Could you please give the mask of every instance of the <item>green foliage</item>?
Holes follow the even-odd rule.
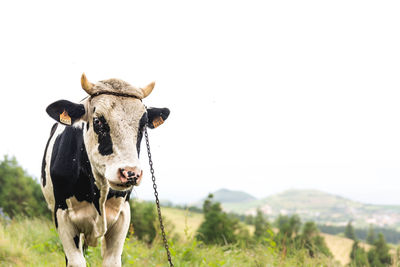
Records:
[[[280,215],[275,222],[279,229],[279,233],[274,237],[278,248],[284,256],[297,254],[299,251],[303,251],[308,254],[309,257],[319,257],[322,255],[326,257],[332,257],[332,254],[326,244],[324,238],[320,236],[318,228],[314,222],[306,222],[303,227],[301,233],[299,233],[301,226],[301,221],[297,215],[292,215],[291,217]]]
[[[324,239],[319,235],[319,231],[315,223],[313,222],[306,222],[303,227],[302,233],[301,234],[298,238],[300,244],[300,248],[305,248],[308,252],[311,257],[314,257],[319,254],[322,254],[326,256],[331,257],[332,255],[327,246]]]
[[[47,207],[47,205],[41,191],[40,185],[21,168],[14,157],[10,159],[8,156],[4,156],[4,158],[0,163],[0,207],[2,207],[4,212],[12,218],[16,216],[46,216],[50,219],[51,214]]]
[[[356,236],[354,229],[352,225],[352,223],[350,220],[346,226],[345,231],[345,235],[346,237],[355,241],[357,239]]]
[[[358,240],[359,239],[365,241],[367,241],[368,233],[372,230],[373,234],[373,238],[371,239],[375,240],[376,236],[377,233],[381,233],[384,235],[385,239],[388,243],[396,244],[400,243],[400,232],[395,229],[391,228],[374,226],[371,230],[371,228],[367,229],[368,228],[354,228],[355,234]],[[321,232],[334,235],[343,234],[344,234],[346,226],[321,225],[318,225],[318,227],[321,231]],[[373,245],[374,241],[370,241],[369,244]]]
[[[239,222],[237,225],[237,228],[235,232],[236,236],[236,241],[240,247],[245,248],[253,246],[254,244],[253,236],[251,236],[249,230],[241,224]]]
[[[156,228],[155,226],[157,218],[155,207],[153,203],[149,202],[131,201],[130,205],[131,213],[131,225],[133,229],[133,235],[139,239],[149,243],[153,242],[156,236]]]
[[[374,229],[372,225],[370,225],[368,231],[368,233],[366,239],[367,243],[373,245],[375,242],[376,237]]]
[[[297,234],[301,225],[300,218],[296,215],[289,217],[285,215],[279,215],[274,223],[278,227],[279,231],[277,235],[275,235],[274,240],[277,245],[277,249],[282,252],[282,253],[285,258],[287,254],[291,255],[292,251],[296,250],[296,246],[294,238]]]
[[[65,260],[60,240],[52,222],[48,219],[42,218],[25,218],[15,219],[5,224],[0,223],[0,266],[65,266]]]
[[[189,205],[191,206],[185,205],[174,205],[173,203],[164,201],[160,203],[162,207],[168,207],[183,210],[187,210],[191,212],[198,213],[203,213],[203,212],[202,208],[195,206]]]
[[[254,234],[254,238],[257,242],[261,242],[263,243],[268,242],[271,237],[271,227],[267,220],[265,218],[261,210],[257,210],[257,213],[253,220],[255,228]]]
[[[279,233],[288,237],[292,237],[297,234],[300,229],[301,225],[301,221],[299,216],[295,214],[290,217],[283,215],[279,215],[276,221],[276,223],[279,229]]]
[[[214,195],[210,194],[203,204],[204,220],[197,231],[196,238],[206,244],[214,244],[225,245],[235,243],[239,240],[237,233],[238,230],[242,238],[247,239],[248,236],[245,232],[245,230],[241,229],[238,219],[230,216],[223,211],[219,202],[213,203],[212,200]]]
[[[359,242],[358,241],[354,241],[350,255],[351,263],[350,261],[350,266],[355,267],[369,267],[368,257],[366,252],[363,248],[359,246]]]
[[[269,252],[274,253],[276,252],[277,244],[274,239],[274,233],[272,229],[268,229],[267,232],[267,234],[263,241],[263,244],[266,245]]]
[[[246,215],[244,221],[245,223],[250,225],[254,225],[254,217],[251,215]]]
[[[374,244],[374,246],[368,253],[368,260],[371,266],[375,267],[379,267],[390,266],[392,262],[392,259],[389,253],[389,248],[387,244],[386,243],[384,236],[381,234],[379,234],[377,239]]]

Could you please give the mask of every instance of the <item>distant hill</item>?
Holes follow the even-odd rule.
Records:
[[[342,225],[347,224],[351,219],[356,227],[366,227],[370,224],[377,225],[383,227],[391,226],[392,227],[400,227],[400,206],[377,205],[365,204],[347,199],[342,197],[315,190],[288,190],[276,195],[272,195],[262,199],[258,199],[244,192],[238,191],[232,191],[225,189],[221,189],[214,193],[215,200],[221,203],[224,210],[242,214],[255,214],[258,208],[272,219],[280,214],[298,214],[303,220],[313,220],[319,224]]]
[[[241,191],[234,191],[226,189],[221,189],[213,193],[213,197],[215,201],[222,203],[233,203],[244,202],[248,202],[256,200],[257,199],[253,196],[245,192]]]
[[[255,197],[245,192],[241,191],[237,191],[226,189],[220,189],[220,190],[213,192],[213,199],[215,202],[219,202],[224,205],[231,205],[235,207],[239,206],[245,203],[252,203],[258,199]],[[201,208],[206,197],[201,200],[197,202],[191,204],[191,206],[195,206]],[[237,213],[242,213],[240,212],[234,211]]]

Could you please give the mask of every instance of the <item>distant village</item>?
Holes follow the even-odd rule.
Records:
[[[365,227],[369,225],[373,225],[381,227],[391,227],[393,228],[400,227],[400,214],[398,211],[380,210],[372,212],[368,212],[363,209],[351,208],[346,209],[346,211],[334,212],[330,209],[326,211],[318,211],[303,209],[275,209],[269,205],[265,204],[259,208],[264,214],[271,218],[276,218],[279,214],[286,215],[298,214],[303,220],[311,220],[328,225],[341,226],[346,226],[350,220],[355,225],[361,227]],[[251,208],[244,213],[247,215],[251,215],[255,216],[257,212],[257,208]]]

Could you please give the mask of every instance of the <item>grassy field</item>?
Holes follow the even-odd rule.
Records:
[[[328,247],[332,253],[335,259],[335,260],[339,261],[342,265],[347,265],[350,261],[350,253],[352,249],[353,243],[354,241],[350,239],[338,236],[326,234],[322,233],[321,235],[323,236]],[[360,246],[367,250],[372,246],[369,245],[364,243],[360,243]]]
[[[326,234],[322,234],[329,248],[334,256],[334,260],[324,257],[310,259],[305,251],[299,251],[296,256],[285,257],[278,252],[259,245],[253,249],[242,248],[238,246],[206,246],[195,241],[195,232],[203,220],[202,214],[164,207],[162,211],[165,221],[175,266],[338,266],[347,264],[350,260],[349,256],[353,241],[346,238]],[[52,222],[41,219],[22,219],[0,224],[0,266],[65,266],[65,261],[58,235]],[[166,254],[159,237],[151,247],[133,238],[127,238],[122,259],[124,266],[167,266]],[[89,266],[101,266],[100,246],[94,248],[90,247],[86,253],[86,258]],[[254,231],[253,227],[248,226],[250,233]],[[370,245],[362,244],[368,250]]]
[[[180,210],[169,208],[164,207],[162,210],[164,216],[177,227],[173,230],[181,236],[184,237],[186,236],[185,231],[191,235],[193,235],[198,228],[201,223],[203,219],[203,215],[198,213],[189,212],[184,210]],[[325,234],[320,234],[324,237],[328,247],[332,253],[334,257],[334,259],[344,265],[348,264],[350,261],[350,253],[353,245],[353,241],[347,238],[342,237],[333,235]],[[367,244],[361,243],[361,245],[368,250],[371,246]],[[254,233],[254,227],[248,226],[250,233]]]
[[[285,257],[276,251],[259,246],[249,249],[236,246],[206,246],[196,241],[193,237],[196,226],[200,224],[202,219],[201,214],[190,214],[186,215],[186,211],[163,208],[163,212],[169,226],[173,223],[175,227],[169,234],[171,252],[175,266],[285,266],[340,266],[333,260],[325,257],[309,258],[306,251],[299,251],[295,256]],[[0,224],[0,266],[65,266],[65,261],[58,235],[52,222],[41,219],[21,219]],[[128,238],[125,243],[124,252],[122,256],[123,266],[167,266],[166,254],[159,237],[151,247],[133,238]],[[95,248],[89,247],[86,253],[87,266],[101,266],[100,246]]]
[[[192,238],[195,234],[195,232],[198,228],[203,220],[203,214],[191,212],[184,210],[177,209],[164,207],[162,209],[162,215],[167,218],[168,222],[171,222],[175,226],[173,231],[176,233],[186,241],[191,236]]]

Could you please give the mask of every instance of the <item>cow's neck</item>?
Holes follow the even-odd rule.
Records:
[[[112,225],[115,220],[114,215],[117,215],[126,201],[129,201],[131,190],[120,191],[111,189],[108,184],[107,179],[95,171],[93,173],[95,179],[94,183],[99,190],[98,202],[99,212],[99,218],[97,221],[97,232],[101,233],[105,233],[110,225]],[[107,210],[107,205],[112,206],[113,212],[107,213],[110,211],[109,206]],[[109,203],[106,201],[110,201]]]
[[[104,235],[107,230],[106,212],[105,205],[107,198],[107,197],[109,190],[109,186],[107,181],[105,177],[102,176],[95,171],[93,171],[94,176],[95,180],[95,184],[96,186],[99,190],[100,195],[98,201],[100,212],[99,217],[100,215],[100,220],[98,220],[98,231]]]

